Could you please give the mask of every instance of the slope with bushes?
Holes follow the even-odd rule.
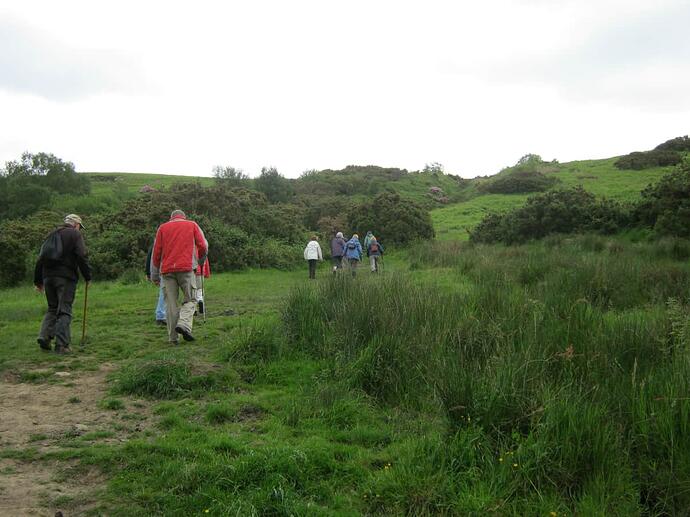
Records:
[[[650,184],[655,184],[666,174],[674,170],[674,166],[662,167],[654,167],[639,171],[619,170],[614,165],[616,158],[600,160],[586,160],[556,164],[549,162],[549,169],[541,173],[546,177],[556,180],[550,188],[567,188],[580,186],[590,193],[624,203],[634,202],[640,199],[640,192]],[[469,238],[469,230],[476,225],[489,213],[504,213],[523,206],[530,194],[486,194],[481,192],[482,186],[490,182],[492,178],[486,179],[477,179],[480,191],[470,199],[445,207],[434,209],[431,214],[433,219],[437,237],[442,240],[457,239],[465,240]]]

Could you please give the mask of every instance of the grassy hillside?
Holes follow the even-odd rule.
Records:
[[[213,183],[213,178],[207,177],[186,176],[143,173],[130,173],[114,172],[112,173],[85,173],[92,181],[92,194],[98,196],[111,193],[115,189],[120,190],[125,188],[127,192],[133,194],[138,193],[141,187],[148,185],[157,189],[170,187],[173,183],[180,183],[199,182],[206,187]]]
[[[548,177],[554,177],[559,180],[553,188],[581,186],[594,194],[611,198],[622,202],[633,201],[638,198],[641,190],[651,183],[655,183],[665,174],[671,171],[674,167],[657,167],[638,171],[617,169],[613,166],[617,158],[600,160],[591,160],[575,161],[551,166],[543,173]],[[459,239],[465,241],[468,237],[467,228],[474,227],[488,212],[503,212],[521,206],[529,196],[528,194],[484,194],[475,190],[475,196],[466,201],[435,209],[431,213],[438,240]],[[475,180],[477,184],[488,181],[485,179]]]
[[[88,342],[82,350],[78,346],[84,296],[80,285],[74,312],[74,355],[62,356],[40,352],[34,340],[46,301],[27,286],[4,291],[0,304],[3,345],[0,349],[0,506],[13,514],[124,515],[683,515],[690,502],[688,367],[687,354],[690,332],[681,299],[690,287],[689,242],[639,245],[589,236],[518,247],[485,246],[457,254],[457,245],[437,243],[410,251],[409,266],[398,257],[388,257],[384,274],[332,277],[322,263],[315,283],[306,280],[306,271],[253,271],[215,275],[206,283],[209,318],[195,321],[196,342],[169,347],[164,330],[153,323],[157,290],[145,282],[97,282],[89,289]]]

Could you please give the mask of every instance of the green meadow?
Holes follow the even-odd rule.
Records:
[[[690,505],[689,353],[690,333],[686,304],[690,280],[690,242],[670,238],[655,245],[595,236],[549,238],[541,243],[512,247],[442,243],[418,246],[387,258],[380,276],[361,269],[355,279],[343,274],[334,279],[322,263],[315,283],[302,271],[257,270],[215,275],[207,282],[208,321],[195,320],[195,342],[169,347],[164,329],[153,325],[157,289],[143,281],[97,282],[88,290],[87,341],[80,347],[84,286],[78,293],[73,324],[74,352],[70,357],[40,352],[34,341],[45,301],[26,286],[4,291],[0,374],[12,390],[28,387],[28,393],[64,393],[51,404],[67,415],[82,406],[87,429],[75,427],[42,433],[30,430],[2,446],[0,479],[10,480],[27,467],[49,474],[51,483],[64,489],[41,491],[40,508],[47,512],[128,515],[681,515]],[[83,382],[100,375],[95,395],[80,391]],[[84,485],[72,493],[65,472]]]

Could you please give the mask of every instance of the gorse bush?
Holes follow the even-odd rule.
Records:
[[[690,139],[687,135],[680,137],[674,138],[656,146],[653,150],[641,152],[634,152],[619,158],[614,164],[619,169],[625,169],[640,170],[655,167],[671,166],[679,164],[683,161],[683,153],[690,151]]]
[[[451,247],[445,256],[439,247],[410,252],[419,269],[440,264],[455,269],[460,287],[451,289],[431,282],[421,283],[401,274],[367,281],[338,278],[297,288],[286,302],[283,315],[288,337],[296,348],[328,361],[334,379],[377,400],[380,404],[420,409],[441,406],[448,433],[424,445],[420,440],[405,454],[395,476],[378,478],[371,490],[386,496],[372,500],[371,512],[464,514],[484,510],[486,500],[502,500],[507,514],[541,513],[547,500],[557,512],[581,514],[607,513],[676,515],[690,508],[690,461],[684,451],[690,446],[690,363],[687,314],[690,268],[671,257],[648,260],[656,254],[654,244],[613,241],[593,235],[519,247],[477,246]],[[405,467],[416,473],[405,478]]]
[[[634,222],[639,225],[653,228],[660,235],[672,235],[685,237],[690,236],[690,164],[685,164],[676,170],[664,176],[657,184],[649,186],[642,191],[640,201],[633,210]]]
[[[537,192],[541,192],[547,190],[553,186],[558,180],[554,176],[549,177],[536,170],[516,170],[498,176],[481,185],[480,190],[484,192],[499,194],[507,194]]]
[[[401,197],[398,193],[387,193],[378,194],[373,200],[354,207],[348,214],[348,222],[350,229],[354,232],[358,232],[361,236],[371,229],[382,242],[405,244],[419,239],[431,239],[434,235],[434,230],[429,212],[414,202]]]
[[[682,162],[682,154],[676,151],[656,149],[651,151],[639,152],[633,152],[618,159],[614,164],[618,169],[641,170],[656,167],[671,166],[676,165]]]
[[[554,233],[571,233],[592,232],[610,234],[620,230],[627,224],[629,217],[627,211],[617,202],[605,199],[599,199],[579,186],[574,188],[555,190],[530,197],[524,206],[499,214],[490,212],[470,233],[470,241],[477,243],[493,243],[500,242],[508,244],[520,243],[533,239],[539,239]]]

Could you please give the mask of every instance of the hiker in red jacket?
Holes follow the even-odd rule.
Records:
[[[194,221],[188,220],[182,210],[174,210],[169,221],[161,225],[158,229],[153,248],[151,278],[159,286],[162,277],[166,305],[169,340],[173,345],[178,343],[177,335],[181,334],[186,341],[193,341],[192,327],[196,303],[194,295],[195,284],[195,272],[198,266],[203,263],[208,252],[208,244],[201,229]],[[182,305],[178,307],[178,291],[182,291],[183,298]]]

